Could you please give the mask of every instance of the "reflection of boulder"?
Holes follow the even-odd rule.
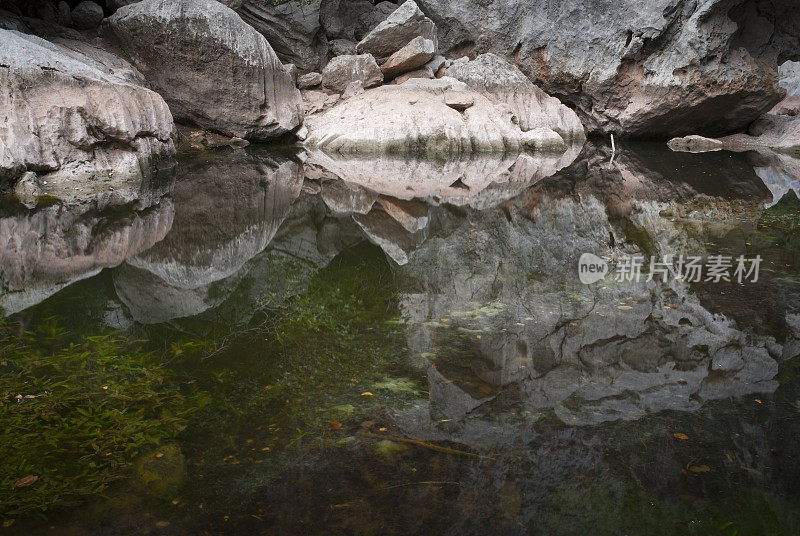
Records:
[[[551,409],[568,425],[636,418],[666,409],[695,410],[708,400],[775,390],[779,359],[790,358],[797,347],[791,335],[784,341],[742,330],[733,320],[707,310],[687,286],[674,282],[620,283],[611,278],[590,287],[579,284],[576,270],[578,257],[585,251],[613,259],[626,254],[704,253],[705,242],[690,235],[707,232],[707,221],[757,217],[766,191],[743,157],[728,162],[729,170],[715,173],[716,183],[703,181],[704,168],[694,170],[698,175],[660,180],[667,167],[644,165],[659,161],[660,148],[653,154],[623,153],[614,167],[597,162],[587,174],[584,163],[538,184],[500,209],[458,213],[433,208],[427,239],[415,247],[406,264],[397,268],[409,347],[417,364],[436,363],[429,373],[431,400],[426,421],[424,407],[411,410],[398,419],[416,437],[471,439],[496,417],[487,403],[501,389],[518,397],[524,412],[535,413]],[[435,425],[443,419],[461,420],[455,436]],[[686,208],[679,223],[674,221],[673,204],[678,198]],[[589,158],[602,157],[602,152],[589,154]]]
[[[175,206],[175,222],[171,231],[156,247],[128,260],[129,265],[145,272],[134,277],[131,269],[119,270],[115,273],[115,282],[119,295],[139,322],[152,323],[199,313],[225,297],[210,301],[206,299],[214,285],[236,275],[248,261],[266,248],[302,188],[302,167],[296,162],[254,149],[234,152],[216,161],[182,165],[173,195]],[[156,292],[146,288],[148,284],[172,290]]]
[[[751,162],[757,175],[761,178],[766,186],[772,192],[772,201],[767,205],[767,209],[778,203],[789,191],[793,191],[800,198],[800,159],[768,150],[762,150],[748,154],[748,158]]]
[[[74,281],[95,275],[103,268],[117,266],[127,258],[151,247],[165,236],[172,226],[174,210],[171,198],[161,198],[157,192],[121,192],[114,192],[67,203],[44,206],[29,211],[19,206],[3,206],[0,226],[0,306],[6,314],[14,313],[40,302]]]

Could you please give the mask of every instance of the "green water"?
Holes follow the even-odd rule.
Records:
[[[127,197],[42,202],[29,210],[6,198],[0,207],[0,305],[6,313],[0,331],[0,534],[130,535],[275,534],[647,534],[800,534],[800,368],[800,248],[797,240],[800,206],[786,162],[751,154],[676,154],[656,144],[622,147],[611,164],[609,148],[590,145],[564,159],[508,157],[459,162],[305,160],[256,148],[181,157],[167,175]],[[612,276],[588,286],[578,281],[577,258],[588,251],[617,264],[628,254],[763,257],[758,282],[619,282]]]

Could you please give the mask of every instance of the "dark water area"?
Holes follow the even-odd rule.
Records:
[[[0,200],[0,527],[0,535],[531,534],[653,534],[788,535],[800,533],[800,200],[800,167],[795,159],[772,153],[673,153],[661,144],[638,143],[616,148],[590,144],[557,157],[507,155],[454,161],[354,160],[318,153],[277,152],[258,147],[180,156],[143,189],[62,201],[42,199],[32,209],[9,199]],[[659,276],[649,266],[664,256],[732,259],[729,281]],[[610,268],[607,277],[587,285],[579,279],[579,259],[590,253]],[[759,275],[738,281],[734,273],[737,258],[761,259]],[[643,258],[642,278],[616,278],[628,258]]]

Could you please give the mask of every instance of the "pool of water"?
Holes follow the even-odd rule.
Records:
[[[356,159],[254,148],[186,155],[164,164],[143,189],[62,201],[41,198],[34,208],[0,200],[0,534],[132,535],[415,534],[628,534],[800,534],[800,238],[798,161],[774,153],[674,153],[659,144],[628,144],[616,150],[591,142],[560,157],[509,155],[462,160]],[[587,253],[609,274],[585,285],[578,270]],[[698,279],[680,269],[692,257],[706,270]],[[726,277],[712,277],[711,266],[727,259]],[[641,272],[625,271],[639,259]]]

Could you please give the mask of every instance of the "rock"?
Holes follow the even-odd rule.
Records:
[[[80,30],[87,30],[95,28],[102,22],[104,15],[102,7],[96,3],[90,0],[84,0],[75,7],[71,12],[71,17],[73,25]]]
[[[327,0],[321,5],[320,20],[328,39],[344,39],[355,43],[361,39],[370,31],[387,18],[398,6],[386,0],[375,5],[368,0]],[[351,55],[356,54],[355,50],[346,53]]]
[[[394,79],[392,83],[395,84],[401,84],[411,79],[415,78],[430,79],[434,77],[430,70],[426,68],[421,69],[402,74]]]
[[[63,0],[58,3],[57,23],[63,26],[72,26],[72,21],[71,12],[69,4]]]
[[[308,89],[319,86],[322,82],[323,77],[321,73],[313,72],[298,77],[297,84],[299,89]]]
[[[142,1],[143,0],[106,0],[106,5],[108,9],[115,12],[115,11],[124,6],[128,5]]]
[[[769,149],[793,156],[800,157],[800,116],[766,114],[751,124],[747,134],[732,135],[720,139],[725,149],[736,151],[747,151],[755,149]]]
[[[517,119],[522,130],[527,131],[540,127],[544,127],[558,132],[565,140],[581,142],[585,139],[585,133],[581,123],[575,112],[563,105],[557,98],[551,97],[535,85],[517,68],[494,54],[484,54],[471,61],[465,58],[455,62],[445,70],[445,75],[461,80],[473,89],[495,101],[507,104]]]
[[[352,41],[345,39],[336,39],[329,42],[329,47],[330,51],[333,56],[352,55],[356,55],[356,43]]]
[[[694,135],[678,138],[674,138],[668,142],[669,149],[679,152],[684,152],[697,153],[722,150],[724,145],[721,140]]]
[[[771,114],[778,115],[797,116],[800,112],[800,96],[789,96],[774,107],[769,113]]]
[[[405,46],[415,38],[420,37],[433,41],[435,50],[438,42],[436,27],[433,22],[424,15],[417,5],[414,0],[407,0],[401,7],[397,9],[359,42],[357,46],[357,53],[369,53],[378,58],[387,58]]]
[[[458,155],[475,152],[518,151],[527,148],[553,146],[540,129],[525,133],[512,120],[513,115],[505,106],[497,105],[459,81],[446,77],[438,80],[412,79],[401,85],[389,85],[374,89],[341,102],[333,108],[307,120],[309,135],[305,145],[331,152],[376,154],[391,153]],[[463,114],[449,107],[444,101],[444,95],[450,91],[469,93],[475,103]],[[562,140],[560,151],[565,147]]]
[[[448,60],[443,56],[437,55],[428,62],[425,66],[426,69],[430,70],[435,77],[439,70],[446,66]]]
[[[380,66],[386,80],[393,78],[399,74],[413,70],[427,63],[435,55],[435,45],[433,41],[420,37],[415,38],[391,56]]]
[[[779,66],[779,85],[787,90],[787,98],[794,97],[800,98],[800,62],[788,61]]]
[[[444,95],[444,101],[446,105],[460,112],[462,112],[474,105],[474,98],[472,94],[465,92],[448,91]]]
[[[373,56],[368,53],[355,56],[340,56],[333,58],[323,70],[322,75],[323,79],[322,86],[333,91],[343,92],[351,82],[360,81],[365,88],[373,87],[379,85],[383,82],[384,77]]]
[[[158,94],[138,84],[130,65],[120,59],[108,60],[108,54],[85,43],[63,41],[71,48],[13,31],[0,30],[0,66],[0,106],[0,179],[13,181],[25,172],[35,170],[49,195],[75,195],[63,191],[63,187],[105,190],[120,187],[126,183],[139,183],[149,174],[151,161],[156,157],[174,154],[173,134],[174,124],[169,108]]]
[[[322,0],[285,1],[265,0],[248,0],[238,11],[242,19],[264,36],[280,59],[285,63],[295,64],[301,72],[315,71],[323,66],[328,53],[328,43],[320,22],[320,5]]]
[[[41,195],[41,188],[38,182],[38,178],[35,172],[25,172],[17,182],[14,188],[14,192],[19,201],[28,208],[34,208],[37,202],[37,198]]]
[[[284,67],[264,37],[246,23],[232,10],[213,0],[146,0],[122,8],[108,20],[124,51],[134,58],[136,65],[168,103],[175,118],[230,136],[259,140],[275,139],[297,128],[303,120],[301,97],[290,70]]]
[[[179,445],[175,444],[168,444],[160,447],[153,452],[137,459],[134,463],[134,475],[137,485],[143,489],[148,495],[163,499],[169,498],[177,492],[184,480],[186,471],[186,462]]]
[[[493,53],[513,60],[536,85],[575,108],[589,131],[639,136],[668,138],[692,134],[715,137],[741,130],[783,98],[775,76],[779,63],[796,55],[800,45],[796,31],[798,11],[794,0],[780,0],[770,3],[732,3],[726,0],[691,2],[680,0],[623,0],[611,3],[591,0],[578,3],[535,0],[523,3],[437,0],[417,0],[421,8],[439,26],[440,48],[447,55]]]
[[[359,79],[350,83],[345,89],[341,96],[342,100],[345,100],[364,93],[364,88],[363,84]]]

